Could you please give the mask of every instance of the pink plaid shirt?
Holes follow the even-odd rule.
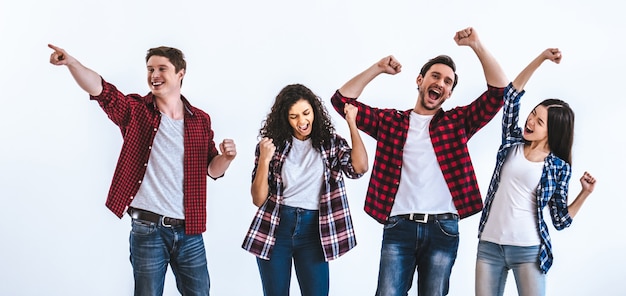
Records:
[[[320,236],[322,247],[326,261],[336,259],[356,246],[356,241],[343,178],[343,174],[352,179],[360,178],[364,174],[357,174],[354,170],[351,160],[351,149],[345,139],[336,134],[327,143],[323,143],[320,151],[324,164],[324,185],[320,199],[319,214]],[[286,142],[285,146],[276,150],[270,164],[268,180],[269,186],[269,196],[264,204],[257,210],[243,243],[242,248],[262,259],[269,260],[276,240],[275,232],[280,222],[280,206],[283,202],[283,196],[282,167],[291,148],[291,142]],[[255,165],[252,175],[253,181],[258,166],[259,150],[259,145],[257,144],[255,155]]]

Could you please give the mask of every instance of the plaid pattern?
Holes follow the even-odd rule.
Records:
[[[140,186],[145,173],[153,141],[158,129],[161,117],[154,101],[154,97],[151,93],[145,96],[141,96],[137,94],[123,95],[115,86],[102,80],[103,90],[99,96],[90,98],[97,101],[110,119],[119,127],[124,140],[106,203],[107,207],[115,214],[121,218],[137,192]],[[186,111],[184,117],[184,194],[185,230],[187,234],[198,234],[206,231],[206,188],[209,162],[218,154],[214,141],[210,117],[204,112],[190,105],[185,98],[181,96]]]
[[[480,192],[467,146],[467,141],[496,115],[502,106],[502,95],[504,89],[488,86],[488,90],[470,104],[465,106],[457,107],[448,111],[439,110],[434,116],[429,126],[430,136],[436,156],[458,212],[461,218],[465,218],[482,210],[482,201]],[[385,223],[389,217],[399,185],[402,166],[403,149],[407,136],[412,109],[404,111],[393,109],[384,109],[374,108],[361,103],[354,98],[345,98],[337,91],[331,99],[332,105],[339,114],[343,114],[342,110],[345,103],[349,103],[358,107],[357,125],[359,129],[377,140],[375,157],[364,208],[368,214],[380,223]]]
[[[342,172],[349,178],[353,179],[360,178],[363,174],[356,174],[351,161],[351,149],[345,139],[335,134],[330,142],[323,144],[320,151],[325,164],[324,177],[324,186],[320,200],[319,210],[320,238],[326,262],[336,259],[357,245],[349,208]],[[269,186],[269,196],[264,204],[257,211],[241,247],[262,259],[269,260],[275,243],[275,231],[280,222],[280,205],[283,201],[283,183],[281,175],[283,165],[292,145],[288,141],[283,149],[277,149],[270,163],[268,180]],[[255,154],[255,166],[252,172],[253,181],[258,167],[259,147],[257,143]]]
[[[543,218],[543,209],[548,205],[553,225],[558,231],[570,226],[572,220],[568,213],[567,206],[568,188],[571,177],[571,168],[569,164],[557,157],[553,153],[549,153],[544,162],[541,178],[536,191],[537,199],[537,221],[541,242],[540,247],[539,266],[543,273],[547,273],[553,262],[553,255],[550,237],[547,226]],[[489,216],[490,209],[500,182],[500,172],[510,148],[524,142],[522,131],[518,124],[519,118],[520,100],[525,91],[518,92],[510,83],[505,90],[502,127],[502,143],[498,151],[496,164],[490,184],[479,226],[479,239]]]

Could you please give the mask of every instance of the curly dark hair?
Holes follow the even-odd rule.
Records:
[[[312,106],[314,117],[311,135],[312,145],[317,148],[321,147],[323,143],[329,140],[335,131],[329,115],[320,98],[304,85],[298,84],[292,84],[284,87],[277,96],[269,114],[263,122],[262,127],[259,132],[260,137],[267,137],[272,139],[276,147],[284,147],[285,144],[292,141],[293,129],[289,123],[289,110],[295,103],[301,100],[305,100]]]

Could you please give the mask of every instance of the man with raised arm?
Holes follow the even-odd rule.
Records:
[[[173,269],[179,292],[184,295],[209,295],[210,282],[202,233],[206,230],[206,195],[207,175],[213,179],[221,178],[236,155],[236,147],[232,139],[226,139],[219,143],[219,152],[215,144],[209,115],[200,109],[193,107],[181,93],[182,80],[185,75],[186,63],[182,51],[169,47],[158,47],[149,49],[146,56],[147,80],[150,91],[147,95],[124,94],[94,71],[84,66],[64,50],[54,45],[48,45],[53,51],[50,57],[50,63],[67,67],[79,86],[89,94],[91,99],[97,101],[106,114],[120,129],[124,140],[106,203],[107,207],[120,218],[127,212],[132,219],[132,229],[130,233],[130,256],[135,282],[134,295],[162,295],[165,277],[168,265]]]
[[[482,200],[467,146],[468,139],[490,121],[503,105],[502,95],[508,81],[503,71],[493,56],[482,44],[475,30],[470,27],[456,32],[454,39],[458,45],[470,47],[476,54],[482,65],[488,89],[470,104],[444,111],[441,106],[451,96],[458,79],[455,64],[449,56],[441,55],[429,60],[422,68],[416,80],[418,95],[415,107],[407,110],[386,109],[371,107],[357,100],[366,85],[382,73],[394,75],[400,73],[402,65],[392,56],[385,57],[344,84],[331,99],[334,108],[341,114],[344,104],[349,103],[358,107],[357,127],[377,140],[376,152],[365,203],[365,211],[377,221],[384,225],[377,290],[376,295],[406,295],[411,287],[414,273],[418,272],[417,290],[419,295],[447,295],[451,270],[455,261],[459,242],[458,220],[482,211]]]

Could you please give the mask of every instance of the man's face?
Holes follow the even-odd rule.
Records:
[[[170,62],[168,58],[162,56],[152,55],[147,62],[147,78],[150,89],[155,96],[160,97],[164,97],[175,92],[180,92],[181,82],[184,75],[184,68],[177,73],[176,73],[174,65]]]
[[[454,72],[450,67],[444,64],[433,64],[423,77],[420,74],[417,79],[417,83],[419,91],[418,100],[415,110],[416,113],[426,115],[434,114],[451,95],[455,77]]]

